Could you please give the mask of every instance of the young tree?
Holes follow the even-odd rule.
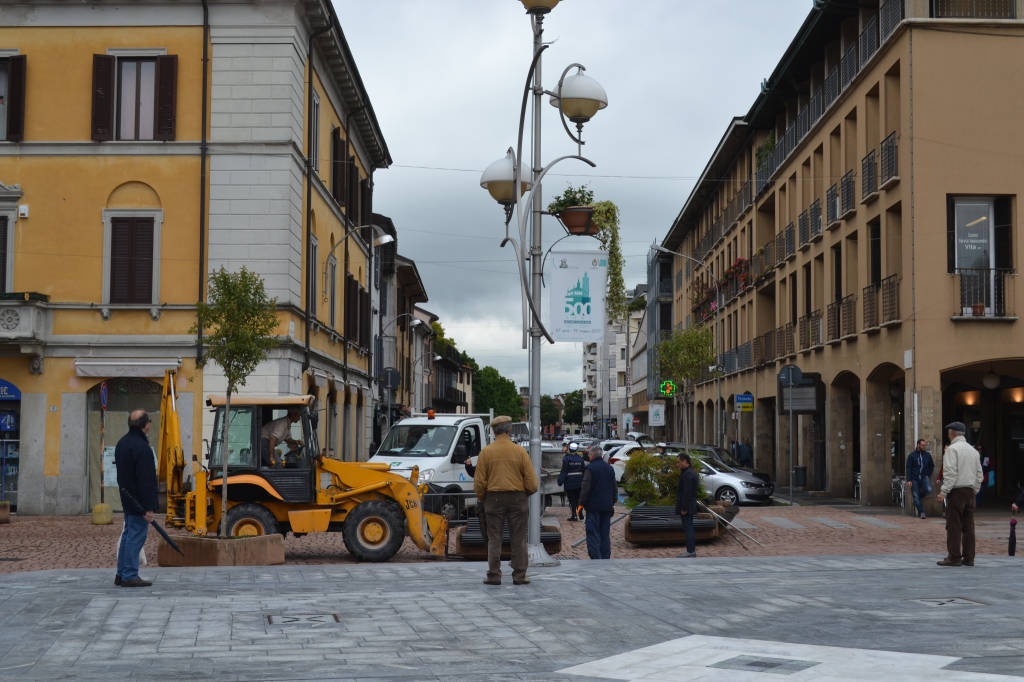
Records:
[[[223,468],[223,481],[227,481],[227,446],[231,396],[240,387],[245,385],[247,377],[278,343],[272,334],[278,325],[276,314],[276,299],[268,298],[261,276],[244,268],[237,272],[229,272],[223,268],[210,274],[208,289],[208,302],[198,303],[198,322],[190,331],[196,334],[200,328],[204,330],[204,354],[200,367],[210,358],[222,368],[227,382],[221,449]],[[221,537],[227,537],[227,497],[225,484],[222,499]]]
[[[558,409],[553,398],[549,395],[541,395],[540,402],[540,417],[542,426],[550,426],[558,423]]]
[[[513,382],[500,374],[493,366],[486,366],[473,375],[473,387],[474,411],[480,413],[486,412],[493,407],[495,415],[502,414],[510,416],[513,420],[518,420],[522,414],[521,400],[518,390]]]
[[[683,388],[682,395],[686,397],[692,384],[701,376],[703,369],[715,362],[712,329],[701,325],[674,332],[669,338],[656,345],[656,351],[658,370],[662,379],[671,379]],[[685,443],[686,423],[684,409],[683,414],[683,439]]]
[[[564,404],[563,417],[564,423],[578,425],[582,423],[582,413],[583,393],[582,389],[578,389],[567,394],[564,399]]]

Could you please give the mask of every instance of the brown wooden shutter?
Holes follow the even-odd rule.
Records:
[[[358,224],[365,225],[368,223],[367,200],[367,180],[363,179],[359,181],[359,192],[360,196],[359,209],[359,217]]]
[[[176,98],[178,63],[178,55],[165,55],[157,57],[156,62],[155,122],[154,133],[154,140],[169,141],[176,139]]]
[[[7,217],[3,215],[0,219],[0,293],[8,293],[6,284],[7,280],[7,259],[8,255],[7,248],[7,238],[8,230]]]
[[[114,90],[116,61],[114,57],[108,55],[94,54],[93,59],[92,140],[97,141],[108,141],[113,139],[114,127],[114,112],[116,97]]]
[[[26,55],[16,55],[8,59],[7,125],[6,132],[6,140],[14,142],[21,142],[24,138],[26,74]]]
[[[335,200],[340,203],[340,179],[339,160],[342,156],[341,151],[340,127],[332,127],[331,132],[331,140],[330,149],[331,157],[330,161],[331,179],[331,193]]]
[[[153,220],[148,218],[113,218],[111,224],[110,303],[152,303],[153,253]]]
[[[360,329],[359,342],[361,346],[368,349],[371,341],[370,326],[371,316],[369,291],[362,289],[360,291],[360,322],[359,327]]]
[[[346,204],[347,209],[346,214],[353,221],[357,220],[358,186],[359,175],[354,157],[349,157],[348,162],[346,196],[347,199]]]

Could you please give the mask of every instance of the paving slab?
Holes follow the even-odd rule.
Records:
[[[513,587],[507,569],[503,586],[482,585],[483,563],[461,563],[294,565],[271,567],[150,568],[142,574],[155,580],[151,589],[113,587],[108,569],[70,569],[14,573],[0,579],[0,613],[13,615],[0,630],[0,679],[125,679],[330,680],[641,680],[645,682],[760,679],[859,679],[857,661],[887,661],[903,680],[1010,680],[1024,670],[1024,640],[1018,636],[1024,581],[1006,578],[1024,570],[1021,558],[979,555],[974,569],[936,567],[936,554],[896,554],[677,559],[614,559],[607,562],[564,560],[558,566],[531,569],[532,584]],[[700,652],[672,671],[659,663],[686,652]]]
[[[852,529],[855,527],[841,521],[825,517],[810,517],[810,520],[834,529]]]
[[[789,529],[802,529],[806,528],[805,526],[783,517],[778,517],[762,516],[761,520],[780,528]]]
[[[855,520],[876,527],[886,529],[901,529],[901,526],[887,521],[866,515],[859,514],[855,516]]]

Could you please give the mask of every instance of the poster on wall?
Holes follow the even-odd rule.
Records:
[[[545,276],[550,295],[549,306],[549,331],[554,341],[587,342],[603,340],[605,328],[605,285],[607,278],[607,253],[596,251],[563,251],[551,253],[551,261],[553,266]]]
[[[649,404],[649,426],[665,426],[665,405],[664,401],[654,401]]]
[[[117,487],[117,474],[114,456],[116,446],[105,446],[103,449],[103,485],[106,487]]]

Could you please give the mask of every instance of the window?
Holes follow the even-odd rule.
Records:
[[[621,348],[620,351],[620,360],[625,360],[626,358],[626,352],[625,348]]]
[[[26,59],[24,55],[12,55],[0,59],[0,140],[18,142],[23,139],[24,127],[25,78],[25,69]]]
[[[961,197],[949,197],[947,211],[947,268],[949,272],[966,269],[1013,269],[1012,248],[1012,197]]]
[[[319,170],[319,135],[320,101],[319,97],[316,92],[313,92],[311,119],[310,142],[311,147],[309,151],[310,157],[311,165],[314,170]]]
[[[110,303],[148,304],[152,302],[153,264],[153,220],[148,218],[113,218],[111,229],[110,268]]]
[[[329,280],[328,286],[329,296],[329,321],[331,329],[335,328],[336,322],[336,312],[337,304],[336,293],[337,271],[337,260],[333,255],[329,258],[327,267]]]
[[[316,305],[317,301],[316,274],[316,270],[318,262],[318,242],[316,237],[311,235],[310,240],[310,250],[307,274],[309,288],[310,304],[310,310],[311,316],[315,317],[317,313],[317,309]]]
[[[96,141],[123,140],[174,140],[176,131],[177,55],[154,54],[162,50],[140,50],[141,54],[95,54],[93,60],[92,138]]]
[[[625,387],[625,376],[626,376],[624,372],[617,372],[617,387]]]
[[[7,216],[0,216],[0,293],[8,293],[10,290],[7,285],[8,269],[8,221]]]
[[[231,417],[228,428],[227,462],[229,466],[237,466],[251,468],[256,468],[256,460],[255,455],[252,451],[254,413],[251,407],[236,408],[232,407],[230,411]],[[222,421],[225,410],[221,409],[217,412],[210,451],[210,467],[217,470],[223,465],[223,426]]]

